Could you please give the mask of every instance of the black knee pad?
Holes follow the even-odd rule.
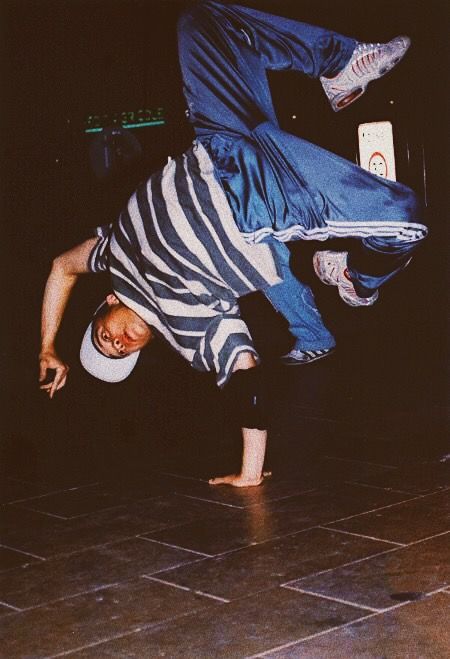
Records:
[[[261,365],[248,369],[235,371],[227,384],[224,388],[224,394],[228,408],[240,427],[253,428],[263,430],[267,429],[267,407],[264,382]]]

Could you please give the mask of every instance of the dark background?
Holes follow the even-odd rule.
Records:
[[[139,181],[188,146],[193,136],[185,117],[176,52],[175,19],[188,3],[175,0],[46,0],[30,1],[2,2],[2,163],[4,184],[2,197],[4,288],[2,299],[3,418],[2,463],[13,476],[45,480],[55,463],[64,471],[74,468],[89,474],[107,463],[134,459],[149,469],[186,457],[195,461],[238,445],[236,431],[226,417],[211,378],[197,373],[161,344],[145,350],[130,380],[120,385],[101,384],[82,371],[77,359],[79,338],[101,296],[108,291],[108,280],[99,276],[81,278],[60,333],[59,352],[72,366],[67,386],[50,402],[38,388],[39,316],[43,288],[53,257],[89,236],[92,227],[113,220]],[[337,338],[339,349],[334,357],[304,368],[284,369],[276,365],[276,357],[290,347],[284,323],[257,294],[242,302],[243,311],[271,372],[273,419],[271,451],[293,438],[306,447],[356,456],[363,446],[382,447],[408,460],[448,453],[446,403],[448,351],[446,314],[447,196],[447,82],[448,58],[445,2],[309,0],[241,3],[335,29],[364,41],[384,41],[406,32],[414,43],[403,63],[346,111],[333,114],[318,82],[288,72],[269,77],[282,127],[355,161],[357,152],[357,127],[360,122],[391,120],[394,126],[398,179],[414,188],[424,198],[431,235],[410,268],[383,289],[376,307],[356,310],[345,307],[333,291],[313,280],[310,258],[316,246],[296,244],[293,249],[293,268],[313,285],[321,311]],[[167,125],[132,131],[143,147],[143,157],[111,180],[98,180],[89,164],[89,146],[93,138],[83,133],[83,122],[89,113],[118,112],[143,107],[164,107]],[[316,418],[328,423],[302,433],[302,419]]]

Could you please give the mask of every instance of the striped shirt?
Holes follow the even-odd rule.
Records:
[[[184,155],[170,160],[163,170],[153,175],[134,194],[116,222],[95,229],[99,238],[88,259],[91,272],[109,271],[116,296],[165,338],[169,344],[198,370],[215,372],[218,386],[223,386],[230,376],[237,356],[243,352],[250,352],[259,360],[248,329],[240,315],[236,298],[281,282],[270,244],[247,244],[239,232],[224,192],[215,175],[212,161],[201,143],[196,142]]]

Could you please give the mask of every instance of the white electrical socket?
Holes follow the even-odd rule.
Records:
[[[396,181],[395,158],[393,136],[393,128],[390,121],[383,121],[360,124],[358,128],[359,151],[360,165],[363,168],[381,177]]]

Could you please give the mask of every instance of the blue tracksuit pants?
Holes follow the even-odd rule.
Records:
[[[314,78],[324,75],[331,77],[344,67],[354,50],[356,41],[328,30],[240,6],[205,1],[183,14],[179,22],[179,55],[189,116],[198,137],[209,151],[241,232],[249,242],[277,241],[276,252],[285,272],[284,282],[265,291],[272,304],[286,317],[299,349],[318,349],[334,346],[334,339],[324,326],[309,288],[294,278],[289,269],[289,251],[283,243],[296,239],[324,240],[330,237],[351,237],[360,239],[359,245],[348,257],[349,272],[358,294],[368,296],[405,266],[413,250],[428,232],[422,222],[420,205],[413,191],[401,184],[377,177],[348,161],[279,128],[273,105],[266,71],[294,69]]]

